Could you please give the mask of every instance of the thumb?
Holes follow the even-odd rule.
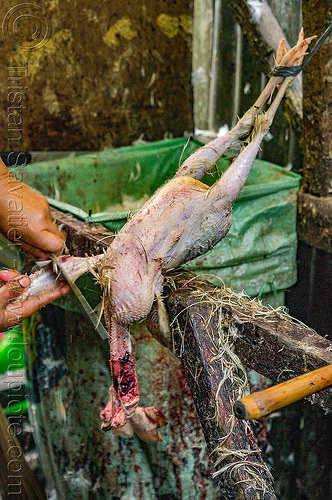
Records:
[[[47,229],[42,230],[38,235],[38,242],[34,243],[40,249],[46,252],[52,252],[56,254],[61,252],[64,246],[65,238],[64,234],[55,226],[54,232]]]

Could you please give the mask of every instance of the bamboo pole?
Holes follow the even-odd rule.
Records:
[[[332,363],[326,366],[291,379],[267,389],[253,393],[237,401],[234,405],[234,413],[238,418],[247,420],[252,419],[258,419],[299,400],[305,397],[320,391],[332,385]]]
[[[3,500],[14,498],[18,498],[21,500],[46,500],[46,495],[41,486],[35,474],[30,468],[24,457],[24,453],[18,440],[14,433],[12,426],[18,424],[9,424],[0,403],[0,490]]]

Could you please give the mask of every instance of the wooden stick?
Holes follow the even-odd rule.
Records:
[[[46,494],[42,488],[35,474],[29,466],[24,457],[24,453],[18,440],[13,431],[13,427],[20,425],[7,420],[0,403],[0,490],[1,494],[4,499],[17,498],[24,500],[46,500]]]
[[[258,419],[305,397],[320,391],[332,385],[332,364],[323,367],[286,381],[280,384],[270,387],[267,389],[253,393],[237,401],[234,405],[234,412],[237,417],[241,419]]]

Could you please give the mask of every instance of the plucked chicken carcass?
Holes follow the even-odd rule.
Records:
[[[113,379],[108,404],[101,414],[102,429],[131,436],[135,433],[144,440],[162,440],[158,430],[167,420],[157,407],[139,408],[139,389],[130,339],[129,326],[133,321],[144,319],[149,313],[156,299],[162,309],[163,272],[205,253],[226,235],[231,225],[233,204],[246,181],[262,141],[268,131],[278,107],[293,78],[272,77],[253,106],[226,135],[207,144],[197,151],[182,164],[175,176],[155,193],[146,203],[126,224],[114,239],[106,254],[85,259],[65,256],[61,258],[68,274],[73,278],[91,270],[97,273],[104,291],[104,313],[109,336],[111,357],[110,364]],[[227,149],[238,144],[242,138],[250,136],[250,140],[222,177],[211,188],[200,181]],[[297,44],[288,52],[285,46],[285,41],[281,41],[276,57],[276,64],[283,66],[293,66],[301,63],[312,37],[305,40],[302,29]],[[42,280],[44,291],[51,272],[42,270],[33,280],[28,295],[37,294]],[[271,103],[267,111],[262,113],[262,108],[269,98]],[[276,89],[274,101],[271,96]]]

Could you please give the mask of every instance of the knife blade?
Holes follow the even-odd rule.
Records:
[[[70,286],[76,297],[79,302],[96,330],[102,339],[108,339],[109,335],[105,327],[100,321],[97,316],[95,312],[89,303],[76,284],[67,273],[59,259],[54,253],[51,256],[57,267],[62,275]]]

